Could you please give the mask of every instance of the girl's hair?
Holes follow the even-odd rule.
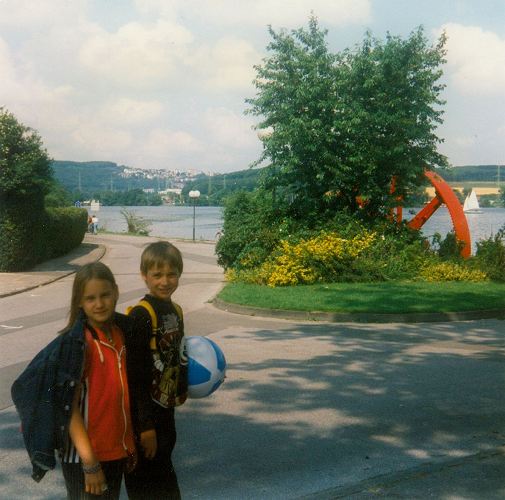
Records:
[[[79,314],[80,310],[80,304],[83,297],[85,287],[88,282],[93,279],[96,279],[108,281],[117,290],[117,285],[113,274],[109,268],[104,264],[100,262],[95,262],[93,263],[85,264],[76,272],[73,284],[68,323],[60,332],[64,333],[71,329]]]
[[[146,275],[150,269],[157,268],[166,264],[167,264],[181,275],[183,271],[183,261],[181,253],[177,247],[166,241],[160,241],[150,244],[145,248],[141,256],[140,270],[143,275]]]

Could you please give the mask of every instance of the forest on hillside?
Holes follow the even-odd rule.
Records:
[[[139,192],[144,189],[152,189],[156,191],[172,187],[170,178],[153,176],[149,178],[145,176],[136,175],[125,177],[124,172],[125,167],[112,162],[102,161],[82,162],[64,161],[53,161],[52,165],[55,177],[72,196],[77,199],[99,198],[107,204],[122,204],[130,198],[138,200]],[[263,168],[251,168],[223,174],[206,175],[201,174],[185,184],[182,193],[185,200],[190,190],[199,190],[201,194],[200,204],[213,205],[222,205],[225,197],[237,191],[252,191],[258,186]],[[471,165],[449,168],[440,172],[441,176],[449,183],[463,182],[499,182],[505,175],[498,165]],[[138,194],[124,198],[120,192],[134,191]],[[159,204],[161,200],[150,200],[148,204]]]

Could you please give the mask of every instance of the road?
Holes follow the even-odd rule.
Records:
[[[502,320],[465,321],[448,323],[378,324],[296,322],[239,315],[218,310],[209,302],[222,287],[223,275],[216,262],[212,243],[183,241],[177,243],[183,254],[185,267],[181,285],[174,298],[184,309],[187,335],[208,335],[220,345],[228,359],[227,382],[210,398],[189,401],[177,411],[178,442],[174,458],[184,499],[353,498],[503,498],[505,494],[505,472],[503,450],[505,442],[504,356],[505,340]],[[29,478],[30,469],[19,431],[19,422],[8,393],[12,382],[26,364],[65,323],[73,275],[42,287],[0,299],[0,497],[8,499],[56,499],[65,496],[59,472],[49,472],[39,485]],[[120,288],[119,312],[137,301],[145,291],[138,272],[139,257],[147,238],[103,236],[93,240],[108,247],[102,260],[112,268]]]

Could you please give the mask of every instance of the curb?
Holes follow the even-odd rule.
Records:
[[[8,291],[0,294],[0,298],[4,298],[35,289],[42,286],[52,283],[70,275],[75,273],[78,267],[84,264],[76,264],[74,269],[63,271],[51,271],[58,274],[43,280],[33,285],[22,287],[18,289]],[[102,259],[106,252],[106,246],[99,244],[90,253],[85,256],[87,262],[94,262]],[[64,258],[68,258],[68,253],[67,256],[58,257],[55,261]],[[32,273],[37,272],[36,268],[28,272]],[[89,259],[89,255],[93,255],[91,259]]]
[[[341,313],[310,311],[278,310],[240,305],[226,302],[216,297],[212,302],[215,307],[226,312],[254,316],[303,321],[321,321],[333,323],[342,323],[346,322],[363,323],[407,323],[440,322],[460,321],[486,319],[505,319],[505,310],[501,309],[497,310],[463,311],[459,312],[435,313]]]

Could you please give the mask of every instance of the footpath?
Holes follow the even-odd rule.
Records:
[[[442,324],[432,328],[444,335],[445,354],[433,342],[421,350],[418,339],[410,343],[407,356],[398,342],[389,340],[389,363],[382,366],[384,373],[372,366],[371,360],[380,343],[372,344],[370,335],[399,331],[409,339],[409,325],[369,325],[362,333],[349,325],[341,327],[357,336],[343,338],[339,360],[330,360],[325,352],[314,352],[316,340],[328,337],[328,325],[283,320],[275,334],[262,324],[257,327],[250,318],[221,310],[207,304],[203,315],[197,319],[203,326],[230,317],[230,327],[218,334],[218,342],[227,342],[230,374],[225,386],[233,400],[225,403],[220,389],[219,409],[215,403],[203,402],[196,417],[193,409],[182,409],[185,419],[193,416],[192,425],[182,422],[180,434],[190,433],[209,440],[207,411],[214,411],[213,424],[228,431],[223,447],[231,447],[228,456],[250,453],[243,479],[239,479],[238,464],[217,459],[217,463],[198,457],[208,469],[209,477],[231,478],[228,491],[232,491],[232,483],[242,481],[244,486],[233,494],[220,492],[220,498],[269,498],[354,499],[387,498],[494,499],[505,498],[505,447],[504,408],[497,393],[503,391],[503,368],[502,322],[496,320],[485,323],[462,322],[455,328]],[[124,236],[108,234],[102,239],[87,235],[84,244],[66,256],[43,263],[27,273],[0,273],[0,300],[49,284],[68,276],[85,263],[102,259],[106,254],[108,265],[121,255],[107,252],[107,245],[124,241]],[[466,413],[473,436],[464,436],[475,443],[455,442],[467,424],[452,406],[459,396],[456,390],[450,392],[445,407],[441,396],[435,401],[435,385],[430,386],[429,378],[439,376],[436,358],[423,374],[416,363],[425,359],[431,348],[445,362],[456,371],[459,354],[473,361],[469,368],[475,371],[469,379],[471,397],[484,403]],[[283,490],[268,484],[269,475],[261,476],[267,469],[275,476],[276,469],[295,469],[300,460],[310,462],[325,456],[330,463],[339,455],[324,438],[325,433],[338,437],[351,465],[360,459],[360,474],[343,472],[341,477],[329,466],[320,464],[308,474],[320,474],[320,479],[310,481],[321,485],[317,492],[306,494],[295,485],[308,482],[308,477],[287,478],[288,487]],[[349,374],[369,377],[372,370],[374,380],[395,380],[390,386],[380,386],[389,399],[376,403],[373,385],[364,389],[362,381],[346,382],[349,389],[367,395],[344,407],[350,396],[339,387],[323,389],[320,384],[334,383],[335,373],[343,363],[346,347],[350,355]],[[281,354],[294,352],[294,344],[306,341],[299,333],[312,331],[314,342],[303,349],[300,358],[307,354],[307,364],[319,362],[318,382],[313,385],[320,399],[306,394],[298,400],[298,394],[289,389],[290,376],[301,378],[303,359],[287,359]],[[279,354],[264,361],[252,346],[258,339],[274,345]],[[417,435],[419,430],[444,451],[428,460],[422,453],[423,437]],[[248,425],[238,400],[255,394]],[[345,430],[353,425],[372,428],[379,420],[382,431],[354,434]],[[211,493],[213,484],[210,478],[205,495],[189,494],[186,498],[219,498]],[[445,367],[441,372],[450,387],[453,380],[466,376],[462,371],[450,376]],[[284,390],[270,394],[267,384],[277,377]],[[464,330],[472,343],[454,344],[458,330]],[[368,439],[373,439],[385,448],[366,454]],[[407,414],[402,407],[416,396],[420,405]],[[476,348],[478,334],[490,345],[497,342],[495,349]],[[387,372],[410,364],[410,371],[399,371],[395,379],[388,379]],[[359,414],[365,406],[368,419],[346,418],[344,412]],[[286,400],[280,401],[287,413],[271,415],[272,407],[277,407],[284,392]],[[177,462],[185,464],[189,475],[191,461],[184,462],[184,438],[179,446],[181,456]],[[453,422],[439,422],[434,412],[455,416]],[[303,442],[286,439],[288,433],[309,436]],[[192,259],[198,263],[199,243],[190,248]],[[488,388],[485,382],[497,369],[502,371]],[[337,430],[331,430],[332,413],[339,413]],[[254,371],[258,374],[239,386],[241,377],[247,378],[247,371]],[[246,348],[238,340],[241,331],[249,343]],[[275,453],[285,449],[282,462],[276,462]],[[208,258],[209,251],[207,247],[201,255],[201,262]],[[385,464],[371,465],[380,455]],[[405,382],[410,376],[413,380],[415,390]],[[5,477],[0,471],[0,492]],[[6,451],[0,448],[0,465]],[[308,428],[295,429],[303,421]],[[194,483],[194,471],[186,480]],[[296,395],[296,401],[287,400],[292,393]],[[234,432],[236,421],[239,417],[241,423]],[[491,363],[481,370],[479,363]],[[334,401],[340,397],[337,411]],[[194,426],[202,423],[202,431]],[[355,357],[360,350],[364,356]],[[183,485],[186,476],[181,472]],[[415,445],[405,444],[410,439]]]

